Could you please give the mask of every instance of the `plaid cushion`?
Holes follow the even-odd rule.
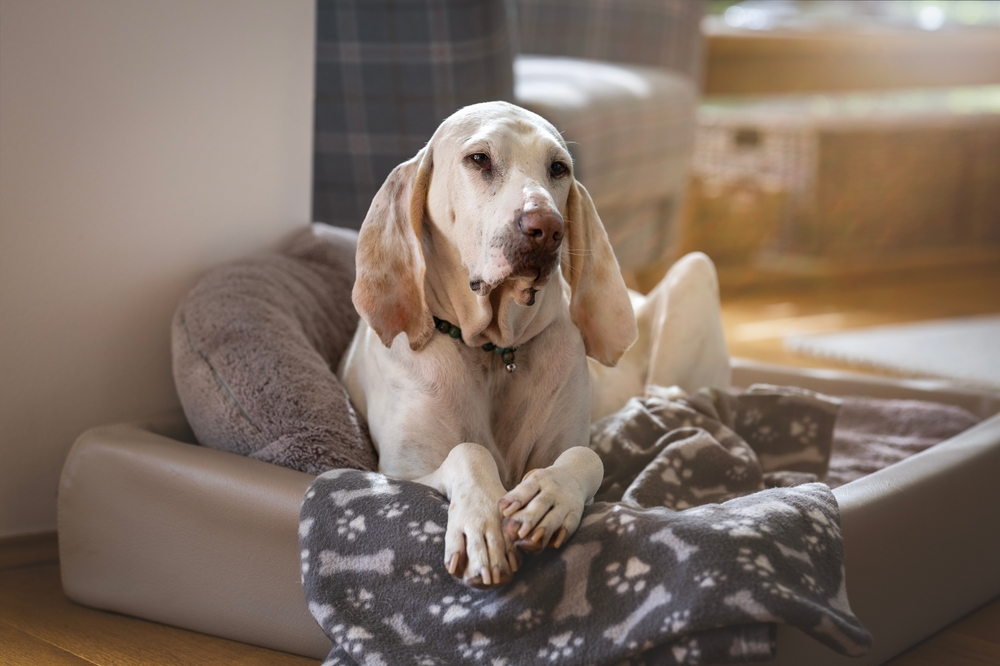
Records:
[[[426,142],[443,119],[465,105],[490,100],[513,100],[513,45],[507,1],[498,0],[319,0],[317,10],[317,42],[313,219],[338,226],[359,228],[377,190],[394,167],[414,155]]]
[[[630,64],[655,66],[686,74],[693,80],[700,81],[702,46],[700,24],[705,5],[699,0],[517,0],[520,52],[527,54],[563,56]]]

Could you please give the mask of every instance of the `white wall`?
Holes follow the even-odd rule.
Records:
[[[0,536],[54,529],[58,475],[67,450],[81,430],[100,424],[140,417],[177,407],[170,368],[169,326],[173,308],[200,273],[212,265],[271,246],[310,217],[310,206],[315,0],[0,0]]]

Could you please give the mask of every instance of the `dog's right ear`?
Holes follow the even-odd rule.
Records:
[[[399,333],[406,332],[411,349],[420,350],[428,340],[433,329],[432,317],[426,304],[424,293],[425,263],[421,245],[421,239],[427,192],[431,173],[431,152],[426,146],[413,158],[396,167],[376,194],[359,233],[356,263],[356,279],[352,296],[353,302],[360,315],[388,348]]]

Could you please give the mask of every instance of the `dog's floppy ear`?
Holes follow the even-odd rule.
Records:
[[[424,290],[425,262],[421,246],[421,238],[427,191],[431,173],[430,149],[424,148],[416,156],[393,170],[375,196],[359,233],[356,264],[356,280],[352,295],[353,303],[361,316],[388,348],[399,333],[406,332],[411,349],[418,350],[423,347],[432,332],[432,318],[425,301]]]
[[[589,193],[583,186],[574,180],[571,186],[566,208],[566,229],[567,242],[562,264],[563,273],[572,290],[570,310],[572,319],[582,334],[587,355],[606,366],[614,366],[639,336],[633,308],[618,263]]]

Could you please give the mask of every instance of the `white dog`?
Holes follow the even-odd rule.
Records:
[[[589,193],[574,178],[571,157],[558,131],[540,116],[500,101],[466,107],[445,120],[422,151],[393,171],[376,195],[360,232],[353,302],[363,319],[338,372],[356,406],[367,419],[384,474],[422,482],[450,498],[444,557],[447,570],[472,585],[486,586],[506,583],[520,564],[520,551],[560,546],[578,527],[583,511],[601,484],[604,466],[588,446],[590,419],[612,412],[651,383],[693,388],[728,385],[729,366],[719,318],[717,285],[713,265],[701,254],[683,258],[646,300],[628,292]]]

